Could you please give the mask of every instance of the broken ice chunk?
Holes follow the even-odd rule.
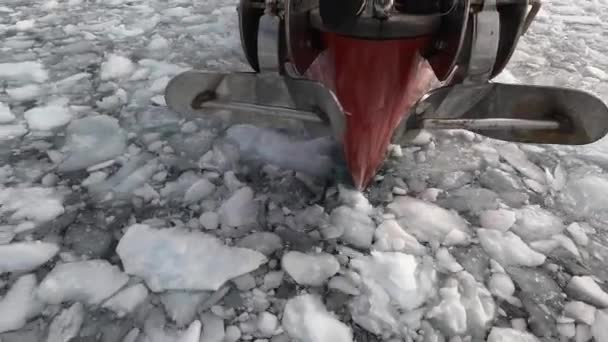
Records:
[[[49,104],[49,105],[33,108],[25,112],[24,115],[30,130],[38,130],[40,131],[51,130],[68,124],[74,115],[69,107],[56,104]]]
[[[406,232],[395,220],[386,220],[376,229],[374,234],[375,240],[374,245],[374,249],[381,251],[394,251],[403,252],[414,255],[425,255],[426,251],[425,247],[417,241],[415,237]]]
[[[502,209],[495,210],[490,210],[484,211],[479,215],[480,224],[483,228],[494,229],[502,231],[506,231],[510,229],[516,221],[516,216],[514,212],[510,210]]]
[[[433,267],[425,263],[420,263],[414,256],[397,252],[384,252],[372,251],[370,256],[364,256],[351,260],[351,267],[359,272],[362,278],[377,283],[386,291],[396,304],[406,310],[412,310],[423,304],[432,293],[436,279],[436,273]]]
[[[427,314],[427,317],[447,336],[461,335],[465,333],[467,328],[467,318],[465,308],[460,301],[460,296],[457,285],[450,287],[445,287],[439,290],[441,301],[438,305],[431,308]]]
[[[542,184],[546,182],[545,175],[541,168],[536,165],[529,160],[524,152],[519,149],[516,145],[512,144],[503,144],[505,145],[498,146],[497,149],[501,157],[503,158],[516,169],[524,175]]]
[[[43,309],[43,305],[36,296],[36,289],[37,283],[36,276],[32,274],[28,274],[20,277],[15,282],[0,301],[0,333],[16,330],[22,328],[29,319],[37,315]]]
[[[58,252],[59,248],[56,244],[45,242],[37,241],[35,242],[18,242],[5,245],[0,245],[0,274],[8,272],[27,272],[35,269],[55,256]]]
[[[547,239],[551,238],[554,235],[560,234],[565,228],[562,220],[549,211],[544,209],[537,205],[530,205],[516,210],[516,217],[517,219],[511,230],[518,235],[525,241],[531,241]]]
[[[203,333],[202,331],[201,341],[210,342],[222,342],[225,336],[225,331],[223,319],[211,313],[205,313],[201,315],[203,327]]]
[[[120,126],[118,120],[106,115],[97,115],[75,120],[69,124],[66,130],[67,139],[62,151],[66,156],[57,169],[62,172],[67,172],[85,169],[89,167],[116,157],[123,153],[126,149],[126,143],[127,137],[125,132]]]
[[[201,337],[201,330],[202,326],[201,321],[197,320],[193,322],[192,322],[188,328],[183,333],[176,342],[199,342]]]
[[[292,298],[286,302],[283,314],[282,326],[292,339],[296,339],[302,342],[317,342],[321,341],[344,342],[353,342],[353,335],[351,329],[345,324],[341,322],[328,312],[319,298],[313,295],[307,294]]]
[[[577,222],[570,224],[566,229],[573,239],[578,245],[585,246],[588,244],[589,240],[584,229],[577,223],[575,223]]]
[[[259,314],[258,317],[257,327],[258,331],[263,335],[261,336],[269,337],[273,336],[277,330],[279,325],[278,318],[273,314],[266,311]]]
[[[285,254],[282,259],[282,264],[283,268],[298,284],[314,286],[320,286],[339,271],[340,265],[337,260],[333,255],[325,253],[307,254],[295,251],[292,251]]]
[[[133,62],[129,59],[123,56],[115,54],[110,54],[105,62],[102,63],[101,68],[100,74],[101,80],[121,79],[126,78],[132,74],[135,70],[135,66]]]
[[[243,187],[232,194],[232,196],[221,205],[219,211],[220,221],[223,225],[231,227],[236,227],[257,223],[257,216],[258,206],[254,198],[254,191],[249,187]]]
[[[64,213],[63,199],[50,188],[36,187],[31,187],[27,188],[0,188],[0,215],[6,215],[12,220],[30,220],[39,223],[50,221]]]
[[[488,337],[487,342],[541,342],[538,338],[530,333],[508,328],[493,327]]]
[[[189,232],[181,228],[163,229],[153,229],[146,225],[137,224],[128,228],[117,247],[117,252],[123,263],[126,272],[143,278],[150,289],[155,292],[172,289],[209,290],[218,290],[226,281],[243,274],[251,272],[267,261],[266,257],[261,253],[248,249],[226,246],[213,236],[200,232]]]
[[[437,250],[436,254],[437,264],[438,268],[452,273],[459,272],[463,270],[463,268],[449,252],[447,248],[443,247]]]
[[[211,195],[212,195],[215,190],[215,185],[206,179],[201,179],[196,182],[185,192],[184,199],[184,203],[194,203],[206,198]]]
[[[13,80],[24,83],[27,82],[31,82],[44,83],[48,78],[48,74],[41,62],[26,61],[25,62],[9,63],[0,63],[0,78]]]
[[[219,226],[219,216],[217,213],[213,212],[204,212],[199,218],[199,222],[204,229],[211,230],[217,229]]]
[[[586,220],[598,220],[605,223],[608,222],[608,214],[605,203],[606,195],[608,192],[608,178],[603,174],[593,174],[576,177],[571,175],[564,189],[560,194],[559,198],[559,202],[566,212],[577,219]]]
[[[564,309],[565,316],[575,319],[576,321],[584,323],[588,325],[592,325],[594,321],[596,312],[596,308],[595,307],[580,301],[572,301],[565,304]]]
[[[28,131],[26,127],[22,124],[15,124],[11,125],[0,125],[0,141],[9,141],[24,136]]]
[[[387,206],[388,212],[393,213],[397,218],[398,223],[422,242],[443,241],[446,236],[453,230],[459,230],[468,234],[468,223],[457,214],[447,210],[435,204],[427,202],[415,198],[403,196],[398,198],[393,202]]]
[[[542,265],[545,261],[545,256],[533,250],[527,245],[516,235],[510,232],[503,232],[495,230],[483,229],[478,229],[477,233],[484,251],[503,266],[516,265],[530,266],[530,267]]]
[[[85,310],[83,305],[79,301],[68,308],[64,310],[54,318],[49,327],[49,332],[46,342],[59,342],[70,341],[77,336],[84,321]]]
[[[198,291],[168,291],[161,294],[160,299],[169,317],[180,327],[191,323],[194,319],[196,315],[198,306],[210,296],[210,292]]]
[[[267,256],[272,254],[283,246],[282,238],[274,233],[266,232],[255,232],[246,236],[239,241],[236,246],[240,247],[245,248],[257,251]]]
[[[44,301],[51,304],[59,304],[63,302],[74,301],[80,301],[88,304],[95,305],[100,303],[112,295],[128,282],[128,276],[120,271],[118,267],[111,264],[105,260],[89,260],[61,264],[57,265],[53,269],[44,279],[41,283],[38,290],[38,296]]]
[[[608,308],[608,295],[590,276],[573,276],[570,280],[565,290],[571,297],[588,303],[600,308]]]
[[[608,341],[608,310],[597,310],[594,322],[591,328],[591,331],[595,340],[595,341],[599,342]]]
[[[14,114],[13,114],[8,105],[2,102],[0,102],[0,124],[4,124],[12,122],[15,118]]]
[[[509,299],[513,295],[515,291],[515,287],[513,282],[507,274],[503,273],[494,273],[488,283],[488,288],[492,294],[504,299]]]
[[[375,226],[371,218],[366,214],[346,206],[340,206],[332,211],[330,217],[331,224],[343,232],[340,237],[340,239],[356,247],[363,248],[370,248],[373,238]]]
[[[115,312],[119,316],[117,317],[122,317],[130,313],[140,304],[146,299],[148,295],[148,291],[144,284],[136,284],[119,292],[104,303],[103,307],[111,310]]]

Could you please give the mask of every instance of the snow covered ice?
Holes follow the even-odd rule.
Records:
[[[134,225],[129,228],[117,247],[117,251],[122,261],[127,273],[142,277],[151,290],[158,292],[165,290],[217,290],[228,280],[254,270],[268,260],[262,253],[247,249],[226,246],[214,236],[199,232],[190,232],[177,228],[162,229],[158,230],[145,225]]]
[[[605,139],[587,147],[536,146],[499,142],[460,131],[422,131],[407,146],[391,147],[385,166],[368,191],[358,194],[337,181],[325,182],[340,169],[334,158],[336,145],[325,137],[312,140],[253,125],[229,125],[222,117],[184,116],[168,111],[162,94],[172,76],[194,67],[223,72],[249,70],[241,49],[235,0],[183,1],[9,1],[0,5],[0,308],[0,341],[45,341],[204,342],[433,341],[546,342],[553,341],[601,342],[608,340],[608,240],[605,233],[608,226],[608,144]],[[548,84],[586,90],[604,100],[608,97],[606,26],[608,1],[547,1],[499,79],[511,83]]]

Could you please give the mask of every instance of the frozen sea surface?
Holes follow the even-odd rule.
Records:
[[[393,149],[381,174],[366,193],[357,193],[340,184],[340,168],[334,165],[333,145],[326,139],[306,140],[256,126],[228,124],[220,118],[183,117],[166,109],[162,92],[172,76],[191,68],[222,71],[247,71],[237,28],[236,0],[164,1],[3,0],[0,4],[0,295],[0,341],[208,342],[371,341],[608,342],[608,139],[586,147],[528,146],[488,140],[463,131],[425,132],[410,146]],[[536,22],[522,39],[501,81],[567,86],[588,91],[608,100],[608,0],[576,1],[546,1]]]

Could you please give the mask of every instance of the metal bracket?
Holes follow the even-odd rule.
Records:
[[[500,38],[500,17],[496,5],[496,0],[485,0],[481,11],[475,14],[473,18],[471,54],[470,52],[467,74],[462,84],[484,83],[490,80],[497,56]]]

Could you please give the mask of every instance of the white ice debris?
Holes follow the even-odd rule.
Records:
[[[406,310],[412,310],[421,306],[432,293],[434,285],[436,281],[436,274],[433,268],[428,268],[417,260],[414,256],[397,252],[384,252],[372,251],[370,256],[365,256],[351,260],[351,267],[355,270],[359,272],[363,280],[376,283],[384,290],[397,305]]]
[[[399,224],[409,233],[415,236],[418,240],[423,242],[438,241],[442,242],[454,229],[468,235],[468,223],[457,214],[447,210],[435,204],[423,201],[419,199],[404,196],[398,198],[387,207],[388,211],[396,216]]]
[[[577,219],[598,220],[602,222],[608,222],[608,216],[605,205],[605,195],[608,191],[608,177],[602,174],[591,174],[578,177],[571,175],[564,190],[560,195],[560,202],[567,212],[572,216]]]
[[[267,256],[271,255],[271,254],[280,249],[283,245],[282,240],[279,236],[274,233],[268,232],[255,232],[246,236],[240,240],[237,244],[238,248],[239,247],[245,248],[257,251]]]
[[[562,220],[547,210],[544,209],[537,205],[530,205],[517,210],[515,214],[517,219],[511,230],[518,235],[525,241],[530,241],[541,240],[550,238],[554,235],[560,234],[565,228]]]
[[[344,342],[353,342],[353,335],[351,329],[328,312],[319,298],[313,295],[305,294],[289,299],[285,305],[282,322],[282,326],[292,339],[298,340],[302,342],[317,342],[321,341]]]
[[[292,251],[285,254],[282,259],[282,264],[283,268],[297,283],[302,285],[319,286],[323,285],[327,280],[338,272],[341,266],[333,255],[325,253],[307,254],[295,251]]]
[[[45,105],[47,106],[35,107],[25,112],[24,116],[30,129],[42,131],[51,130],[68,124],[74,115],[69,107],[55,104]]]
[[[184,326],[191,323],[194,320],[198,306],[211,295],[207,292],[179,291],[168,291],[161,294],[160,299],[169,318],[176,322],[178,326]]]
[[[65,145],[61,151],[65,154],[65,158],[59,166],[59,171],[73,171],[83,169],[111,159],[116,157],[124,152],[126,148],[126,134],[119,124],[117,119],[104,115],[97,115],[75,120],[70,123],[66,130],[67,140]]]
[[[528,159],[525,153],[521,150],[514,144],[503,144],[505,145],[498,146],[497,149],[501,157],[503,157],[510,164],[516,169],[524,175],[542,184],[544,184],[546,180],[544,171],[539,167]]]
[[[254,270],[267,261],[266,257],[261,253],[248,249],[226,246],[215,237],[201,232],[189,232],[180,228],[164,229],[154,229],[146,225],[137,224],[129,227],[117,246],[117,252],[123,263],[126,272],[143,278],[150,289],[155,292],[173,289],[177,290],[182,289],[216,290],[230,279]]]
[[[24,124],[12,124],[10,125],[0,125],[0,142],[5,141],[12,140],[24,136],[28,131]]]
[[[594,322],[591,327],[591,331],[596,342],[602,341],[608,341],[608,310],[597,310]]]
[[[6,92],[13,101],[25,101],[34,100],[40,97],[41,93],[42,93],[42,89],[39,85],[35,84],[29,84],[21,87],[11,88],[6,88]]]
[[[148,295],[148,291],[144,284],[140,283],[127,288],[122,290],[112,297],[105,302],[102,306],[115,312],[119,317],[123,317],[127,314],[131,313],[140,304],[146,299]]]
[[[490,292],[500,298],[508,299],[514,294],[515,290],[515,286],[512,280],[507,274],[503,273],[494,273],[491,277],[488,283],[488,288]]]
[[[60,247],[53,243],[38,241],[34,242],[17,242],[0,246],[0,274],[8,272],[27,272],[35,269],[48,261],[56,255]]]
[[[523,332],[515,329],[507,328],[493,327],[488,337],[487,342],[540,342],[540,340],[535,336],[527,332]]]
[[[455,286],[445,287],[439,290],[441,301],[438,305],[430,309],[427,314],[427,317],[436,324],[442,332],[448,336],[461,335],[465,333],[467,328],[467,319],[466,310],[461,302],[461,298],[456,282]]]
[[[224,323],[223,319],[211,313],[205,313],[200,316],[202,321],[203,329],[200,341],[209,342],[222,342],[225,336],[225,330]]]
[[[220,222],[223,225],[231,227],[237,227],[255,223],[257,220],[258,205],[254,199],[254,193],[252,189],[248,187],[244,187],[233,193],[231,197],[222,204],[219,209]]]
[[[359,248],[369,248],[372,243],[375,227],[375,225],[371,218],[365,213],[354,209],[348,206],[341,206],[331,211],[330,222],[333,227],[337,228],[338,232],[338,237],[343,241]]]
[[[261,336],[269,337],[273,336],[276,332],[279,326],[279,322],[277,317],[273,314],[269,312],[265,311],[258,315],[257,327],[258,331],[263,335]]]
[[[126,78],[132,74],[135,70],[135,66],[133,62],[128,58],[120,55],[114,54],[110,54],[105,62],[102,63],[101,68],[101,75],[100,73],[101,80],[122,79]]]
[[[509,231],[503,232],[496,230],[482,229],[478,229],[477,233],[479,237],[481,245],[488,255],[500,263],[503,267],[508,266],[538,266],[544,263],[546,258],[545,256],[533,250],[521,240],[521,238]]]
[[[608,308],[608,295],[590,276],[573,276],[567,286],[566,290],[572,298],[587,302],[599,308]]]
[[[115,293],[128,282],[128,276],[120,271],[118,267],[111,264],[105,260],[88,260],[86,261],[81,261],[58,264],[44,279],[41,283],[38,290],[38,296],[44,301],[51,304],[58,304],[63,302],[78,301],[88,304],[97,305]]]
[[[201,179],[193,184],[185,193],[184,198],[184,203],[194,203],[204,199],[213,194],[215,190],[215,185],[206,179]]]
[[[56,316],[50,324],[46,342],[60,342],[69,341],[76,337],[80,331],[82,325],[84,321],[85,311],[83,304],[78,301],[68,308],[63,310],[60,314]]]
[[[15,116],[8,105],[2,102],[0,102],[0,124],[4,124],[9,123],[15,120]]]
[[[448,272],[453,272],[451,273],[459,272],[463,270],[463,268],[449,252],[447,248],[442,247],[437,250],[436,255],[437,264],[438,268]]]
[[[354,280],[348,277],[344,276],[336,276],[331,278],[328,284],[328,288],[337,290],[350,295],[354,295],[356,296],[361,294]]]
[[[198,320],[194,320],[189,326],[183,333],[176,342],[199,342],[201,337],[202,323]]]
[[[331,170],[333,163],[330,153],[332,145],[331,141],[327,139],[296,141],[286,135],[267,128],[262,128],[251,125],[234,125],[227,130],[226,134],[228,138],[237,142],[242,155],[245,158],[253,160],[260,160],[283,168],[301,172],[315,176],[323,176],[328,174]]]
[[[7,215],[12,221],[25,220],[32,221],[35,223],[41,223],[53,220],[65,212],[63,205],[63,199],[50,188],[38,187],[4,188],[0,187],[0,215]]]
[[[48,78],[48,74],[43,65],[39,62],[29,61],[24,62],[10,63],[0,63],[0,79],[7,79],[22,82],[22,83],[31,82],[44,83]]]
[[[417,241],[415,237],[408,233],[394,220],[386,220],[378,226],[374,233],[375,240],[373,245],[374,249],[381,251],[395,251],[402,252],[414,255],[422,255],[426,254],[426,250],[424,246]]]
[[[199,221],[202,227],[208,230],[213,230],[218,228],[219,226],[219,216],[217,213],[213,212],[205,212],[199,217]]]
[[[39,314],[43,307],[41,302],[37,299],[35,290],[37,285],[36,275],[30,274],[19,277],[12,286],[0,300],[0,333],[16,330],[22,328],[30,318]]]
[[[588,244],[589,240],[588,236],[587,236],[585,231],[577,222],[570,224],[566,229],[572,238],[578,245],[585,246]]]
[[[588,325],[592,325],[594,321],[596,312],[596,308],[586,303],[579,301],[572,301],[565,304],[564,309],[564,314],[568,317],[575,319],[576,321],[584,323]]]
[[[502,231],[506,231],[510,229],[516,221],[516,216],[514,212],[510,210],[504,209],[498,209],[496,210],[487,210],[482,212],[479,217],[480,225],[485,228],[498,230]]]

